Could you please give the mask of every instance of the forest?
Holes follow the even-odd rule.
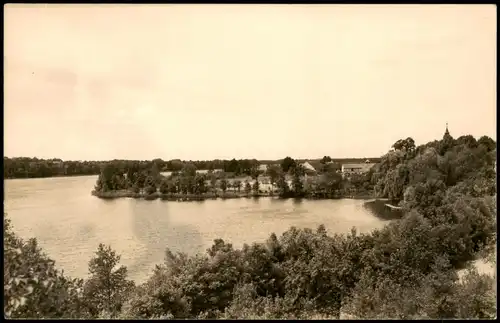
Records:
[[[172,252],[166,247],[164,263],[158,264],[146,282],[137,284],[127,278],[127,267],[120,265],[120,257],[110,246],[100,245],[88,265],[88,277],[84,279],[71,278],[64,274],[37,244],[36,239],[21,240],[5,215],[4,221],[4,311],[8,318],[72,318],[169,319],[197,318],[280,319],[356,318],[363,319],[415,319],[496,318],[496,280],[470,267],[470,260],[486,257],[496,263],[496,142],[487,136],[476,139],[469,135],[454,139],[447,131],[442,139],[416,146],[412,138],[398,140],[367,175],[376,195],[397,201],[404,210],[404,217],[368,234],[359,234],[354,227],[350,233],[330,235],[323,225],[313,229],[290,228],[279,237],[272,233],[265,242],[234,248],[230,242],[217,239],[205,254],[190,255]],[[459,280],[457,269],[468,268],[466,276]]]

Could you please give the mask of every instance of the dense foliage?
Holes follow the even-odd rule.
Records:
[[[459,279],[457,271],[485,250],[485,246],[496,245],[496,185],[495,181],[496,143],[484,137],[477,141],[469,135],[456,139],[446,136],[442,140],[416,147],[411,139],[399,141],[368,176],[379,194],[400,201],[405,211],[404,217],[368,234],[358,234],[354,228],[349,234],[329,235],[323,225],[316,230],[291,228],[279,237],[272,233],[266,243],[257,243],[238,249],[220,239],[203,255],[174,254],[167,249],[164,263],[159,265],[145,283],[135,286],[127,280],[125,267],[117,268],[119,257],[109,248],[101,245],[89,265],[89,277],[86,281],[68,279],[54,268],[52,263],[36,246],[36,240],[25,242],[15,236],[7,221],[4,245],[4,307],[9,317],[57,318],[66,317],[151,319],[156,318],[337,318],[341,317],[413,319],[420,318],[440,319],[451,318],[493,318],[496,314],[496,286],[493,278],[470,269],[464,279]],[[289,170],[293,176],[299,177],[304,171],[292,163]],[[297,180],[291,185],[296,195],[304,189]],[[117,178],[101,185],[115,185],[122,180]],[[193,175],[192,170],[183,168],[182,172]],[[284,179],[280,174],[277,179],[278,186]],[[325,179],[325,183],[334,183],[335,179]]]

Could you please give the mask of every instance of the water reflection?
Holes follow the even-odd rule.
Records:
[[[130,206],[130,210],[132,218],[132,230],[134,235],[139,241],[143,245],[141,254],[136,256],[133,263],[128,267],[131,273],[151,271],[161,258],[163,260],[166,248],[168,248],[175,252],[185,252],[191,254],[202,251],[203,243],[201,235],[194,225],[186,224],[173,223],[170,214],[169,203],[159,200],[152,201],[138,200],[131,200]]]
[[[373,215],[381,219],[382,220],[394,220],[399,219],[403,216],[403,212],[400,210],[394,210],[390,209],[385,205],[387,202],[383,200],[372,200],[374,201],[370,201],[363,204],[363,207],[370,211]]]

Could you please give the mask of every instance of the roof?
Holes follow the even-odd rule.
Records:
[[[321,169],[322,165],[323,164],[319,161],[308,161],[309,164],[316,169],[316,170]]]
[[[305,169],[306,167],[306,170],[314,170],[314,171],[316,170],[310,163],[306,161],[307,162],[302,163],[302,165]]]

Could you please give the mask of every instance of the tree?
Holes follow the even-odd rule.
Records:
[[[270,165],[267,170],[267,173],[270,179],[272,190],[274,185],[278,179],[279,178],[280,170],[279,166],[275,165]]]
[[[146,179],[145,184],[145,193],[148,195],[150,195],[157,192],[156,183],[155,185],[155,180],[152,176],[148,176]]]
[[[169,193],[169,181],[168,181],[164,179],[164,180],[161,181],[159,191],[160,189],[161,194],[165,194]]]
[[[168,192],[174,194],[178,193],[179,192],[180,182],[178,178],[175,181],[171,180],[168,181]]]
[[[293,176],[292,183],[294,194],[297,197],[303,197],[305,192],[304,191],[304,190],[302,179],[303,175],[304,177],[305,169],[301,166],[303,165],[295,165],[295,167],[291,169]]]
[[[105,192],[109,190],[109,188],[103,180],[103,178],[101,174],[100,174],[97,179],[96,184],[94,188],[96,192]]]
[[[183,167],[181,172],[182,176],[189,177],[194,177],[196,174],[196,167],[194,164],[190,163],[186,163]]]
[[[82,299],[81,290],[83,282],[81,279],[71,279],[55,268],[55,262],[46,256],[38,246],[36,238],[25,241],[14,234],[10,221],[4,213],[4,313],[7,318],[82,318],[86,315],[82,310]]]
[[[277,187],[279,191],[279,195],[282,197],[288,197],[290,193],[290,189],[288,184],[284,173],[281,173],[278,178],[277,183]]]
[[[147,175],[142,171],[138,173],[136,177],[136,181],[135,184],[138,188],[140,190],[145,188],[146,181],[147,179]]]
[[[228,184],[227,179],[223,178],[220,181],[220,188],[223,192],[224,193],[226,192]]]
[[[327,156],[324,156],[321,160],[322,165],[323,164],[326,164],[332,161],[331,157]]]
[[[254,180],[253,187],[252,188],[254,196],[258,196],[259,194],[259,183],[258,178]]]
[[[410,137],[407,137],[409,138],[399,140],[391,146],[396,150],[398,150],[408,152],[413,152],[415,149],[416,148],[414,140]]]
[[[203,175],[196,175],[195,178],[195,193],[198,194],[202,194],[206,193],[205,180],[205,176]]]
[[[342,180],[342,175],[335,171],[336,170],[329,163],[326,168],[324,173],[320,175],[318,183],[319,188],[325,193],[332,197],[335,193],[335,191],[341,188]]]
[[[108,246],[100,244],[96,253],[89,263],[89,272],[90,276],[84,285],[84,296],[89,313],[94,317],[96,317],[104,312],[108,313],[111,317],[115,317],[119,312],[124,302],[127,298],[134,286],[133,282],[127,280],[127,269],[123,266],[117,267],[120,260],[120,256]]]
[[[292,168],[294,168],[296,164],[296,161],[290,157],[287,156],[283,161],[282,160],[281,167],[283,172],[286,173]]]
[[[249,195],[252,189],[251,185],[248,181],[247,179],[245,182],[245,192],[248,196]]]
[[[242,182],[240,180],[236,180],[233,182],[233,186],[238,192],[239,193],[241,188]]]
[[[250,176],[253,178],[251,179],[257,180],[260,174],[259,167],[258,163],[253,163],[250,170]]]
[[[483,145],[487,150],[488,152],[496,149],[496,142],[491,138],[487,136],[481,136],[477,142],[479,145]]]

